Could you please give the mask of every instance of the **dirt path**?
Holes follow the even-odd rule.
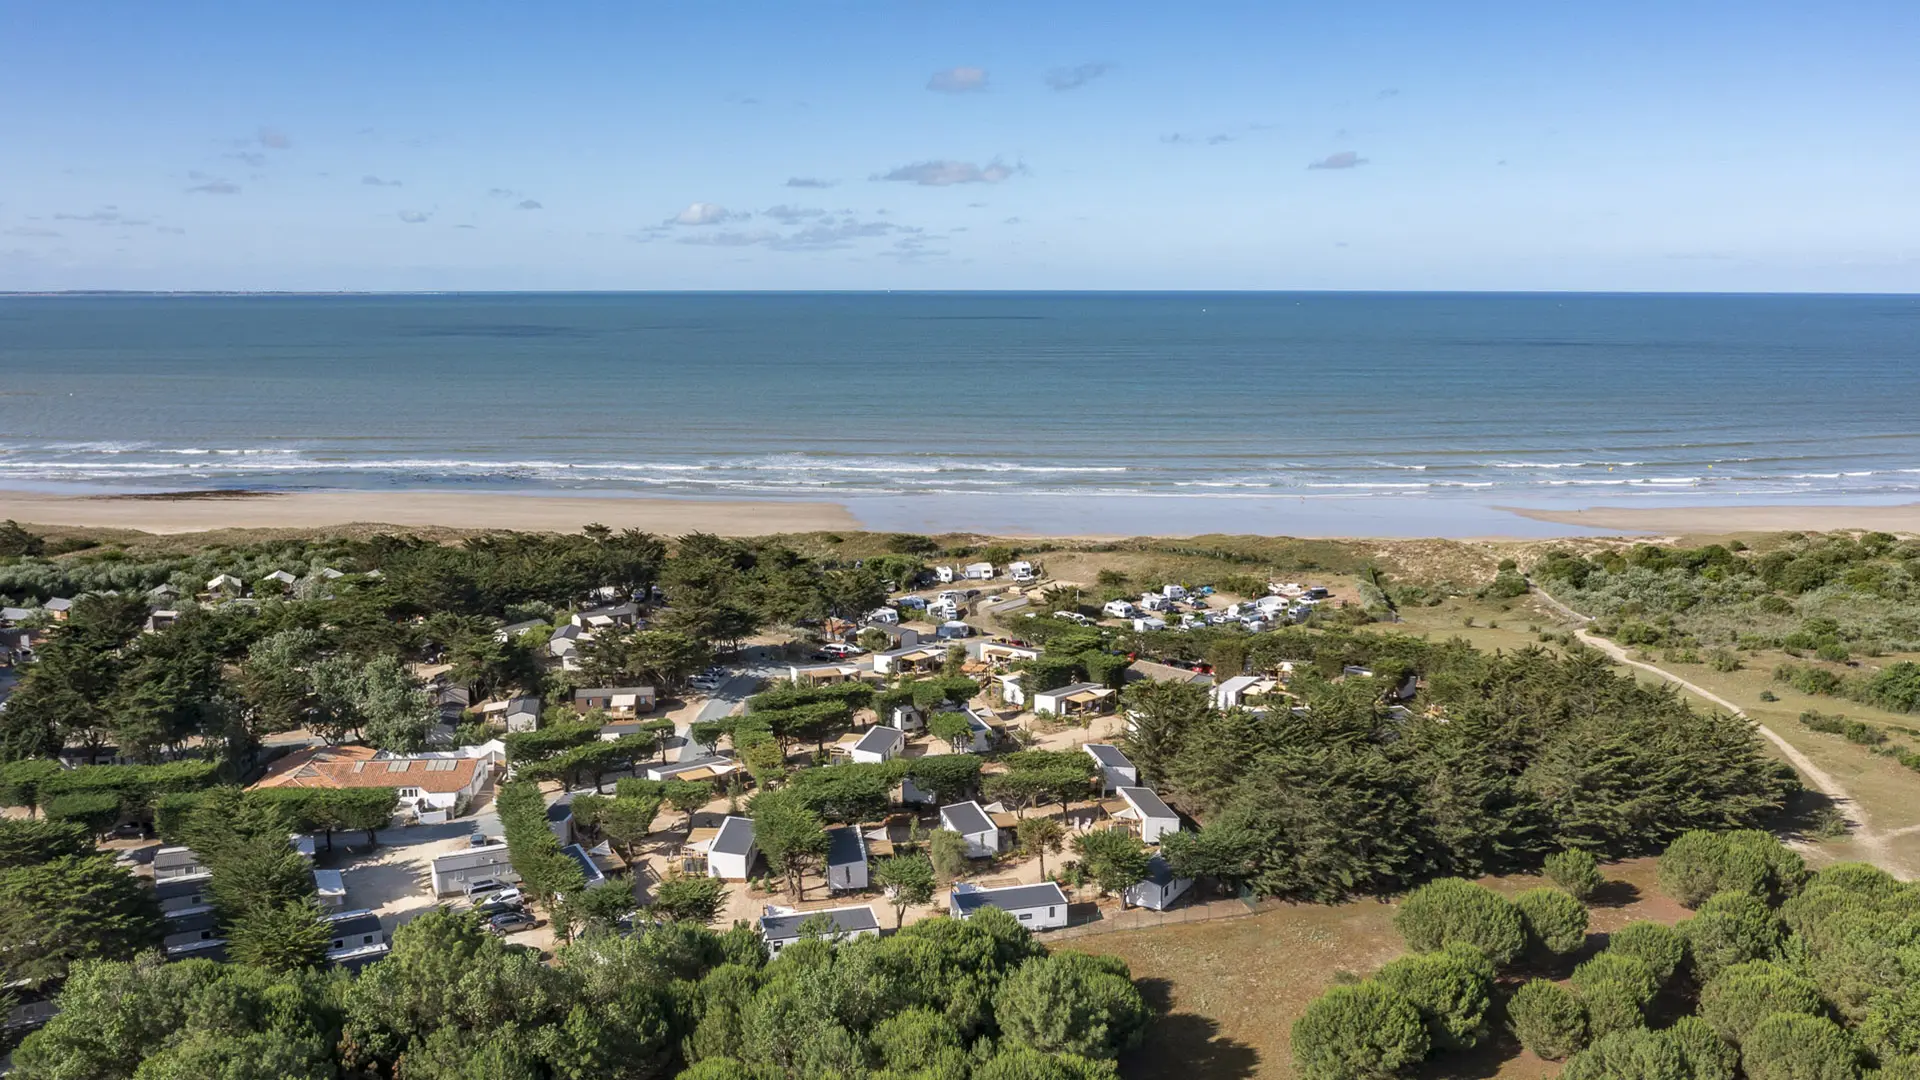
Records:
[[[1530,582],[1531,594],[1559,616],[1577,624],[1574,633],[1581,642],[1602,652],[1619,662],[1655,675],[1752,723],[1760,734],[1776,746],[1812,787],[1844,807],[1855,823],[1849,837],[1868,854],[1871,862],[1904,879],[1912,876],[1903,862],[1894,855],[1889,844],[1890,837],[1875,830],[1863,805],[1850,794],[1840,782],[1773,730],[1756,720],[1731,701],[1681,676],[1650,663],[1631,658],[1624,647],[1589,632],[1584,626],[1593,619],[1573,610]]]

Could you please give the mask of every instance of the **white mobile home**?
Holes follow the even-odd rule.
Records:
[[[942,828],[958,833],[966,840],[968,857],[973,858],[991,858],[1000,852],[1000,827],[976,800],[941,807],[940,814]]]
[[[1092,683],[1077,683],[1051,690],[1036,691],[1033,696],[1035,713],[1065,716],[1102,714],[1110,710],[1116,693],[1112,688]]]
[[[1031,563],[1020,559],[1009,564],[1008,571],[1013,581],[1023,583],[1034,581],[1038,577]]]
[[[1174,876],[1165,858],[1155,853],[1148,862],[1148,876],[1138,883],[1125,890],[1124,897],[1127,904],[1156,911],[1165,911],[1182,895],[1190,889],[1193,883],[1192,878],[1179,878]]]
[[[830,889],[834,891],[854,891],[866,889],[869,885],[869,864],[867,843],[856,826],[842,826],[827,830],[829,842],[826,863],[826,875]]]
[[[431,878],[435,896],[464,892],[468,884],[487,879],[516,883],[520,880],[512,867],[506,843],[498,843],[461,850],[433,858],[431,865]]]
[[[957,576],[955,569],[949,565],[938,565],[933,568],[934,579],[941,584],[950,584],[956,580]]]
[[[1019,885],[996,888],[982,888],[963,882],[955,885],[950,893],[949,910],[952,917],[966,919],[982,908],[993,907],[1006,911],[1031,930],[1040,930],[1064,927],[1068,923],[1067,899],[1056,883],[1049,882],[1033,885]]]
[[[995,575],[995,571],[992,563],[986,562],[977,562],[966,565],[963,572],[964,578],[968,580],[991,580]]]
[[[748,879],[758,854],[754,841],[753,824],[749,817],[727,816],[717,833],[708,843],[708,872],[710,876],[726,880],[743,881]]]
[[[1129,827],[1137,830],[1143,843],[1157,844],[1163,836],[1180,831],[1180,818],[1152,789],[1135,786],[1123,786],[1116,789],[1115,793],[1126,806],[1113,812],[1113,818],[1128,823]]]
[[[848,745],[846,751],[848,758],[855,763],[878,764],[892,759],[900,754],[905,745],[905,736],[901,730],[890,726],[874,725],[859,735],[857,739]]]
[[[1249,698],[1270,693],[1277,689],[1277,682],[1264,676],[1240,675],[1225,680],[1211,690],[1212,702],[1215,708],[1222,709],[1236,708],[1246,704]]]
[[[842,940],[880,935],[880,927],[871,907],[865,905],[807,911],[768,906],[760,922],[760,932],[770,954],[777,956],[784,947],[801,939],[800,928],[807,920],[822,917],[832,921],[832,937]]]
[[[1122,599],[1107,602],[1101,610],[1105,616],[1114,618],[1131,619],[1137,614],[1137,608],[1132,602]]]
[[[893,607],[881,607],[868,612],[864,617],[866,622],[871,624],[896,625],[900,622],[900,613]]]
[[[1120,787],[1139,785],[1138,769],[1115,745],[1100,743],[1089,743],[1084,745],[1084,749],[1097,762],[1103,776],[1103,793],[1109,793]]]

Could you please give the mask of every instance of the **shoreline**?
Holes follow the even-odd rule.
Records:
[[[1920,503],[1893,505],[1778,504],[1675,507],[1621,506],[1551,508],[1492,505],[1453,499],[1254,499],[1106,496],[1075,498],[1030,495],[877,497],[854,495],[838,501],[679,498],[662,496],[378,491],[223,490],[77,494],[0,490],[0,518],[44,526],[127,529],[162,535],[232,529],[320,529],[346,526],[573,532],[590,522],[672,536],[698,531],[737,536],[824,531],[967,533],[1014,538],[1108,539],[1137,536],[1262,535],[1305,538],[1446,539],[1508,541],[1627,535],[1678,536],[1757,532],[1859,529],[1920,533]]]

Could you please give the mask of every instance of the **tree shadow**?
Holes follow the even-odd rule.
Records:
[[[1512,1061],[1525,1052],[1518,1042],[1501,1031],[1495,1036],[1491,1036],[1472,1049],[1455,1051],[1438,1050],[1409,1075],[1417,1080],[1490,1080],[1501,1075]]]
[[[1600,883],[1600,887],[1594,890],[1592,896],[1587,897],[1587,906],[1591,908],[1620,908],[1639,903],[1641,894],[1639,886],[1630,881],[1608,880]]]
[[[1149,978],[1136,980],[1136,986],[1156,1015],[1150,1023],[1141,1046],[1121,1055],[1122,1074],[1129,1076],[1179,1077],[1183,1080],[1245,1080],[1258,1074],[1261,1056],[1255,1048],[1220,1035],[1217,1021],[1191,1013],[1172,1012],[1172,983],[1165,979]]]

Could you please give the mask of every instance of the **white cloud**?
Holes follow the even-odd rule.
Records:
[[[818,189],[829,188],[835,185],[838,181],[827,179],[804,177],[792,177],[785,181],[785,186],[791,188],[801,188]]]
[[[939,187],[975,183],[998,183],[1024,170],[1021,166],[1008,166],[996,160],[983,166],[958,161],[940,160],[916,163],[900,167],[883,174],[875,174],[870,178],[875,180],[913,183],[918,185]]]
[[[932,74],[926,87],[930,91],[954,94],[983,91],[987,88],[988,74],[984,69],[967,66],[958,66]]]
[[[428,222],[432,216],[431,212],[426,212],[406,210],[398,211],[398,217],[403,223],[416,224]]]
[[[397,187],[402,186],[402,182],[395,180],[385,180],[375,175],[368,174],[363,176],[360,181],[362,185],[371,186],[378,186]]]
[[[729,221],[743,219],[751,215],[731,212],[716,204],[704,202],[694,202],[668,220],[667,224],[686,226],[703,226],[720,224]]]
[[[522,210],[539,210],[543,209],[543,205],[538,201],[531,199],[525,199],[516,204],[515,209]]]

